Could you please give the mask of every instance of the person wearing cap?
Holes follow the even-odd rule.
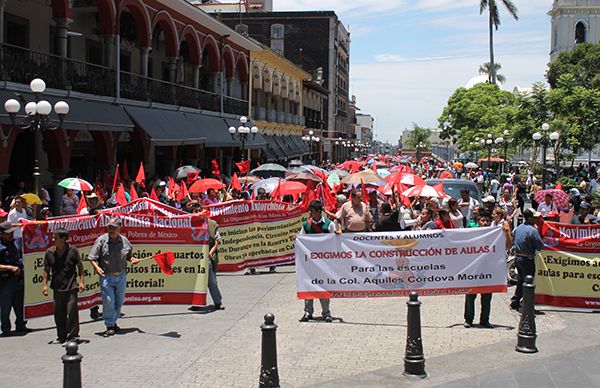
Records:
[[[547,214],[552,211],[558,211],[558,207],[554,204],[552,200],[553,198],[552,194],[549,193],[545,195],[544,202],[540,203],[537,208],[537,212],[541,213],[542,218],[543,217]]]
[[[169,198],[166,191],[167,191],[167,185],[165,181],[159,181],[155,186],[155,192],[159,201],[164,204],[168,204],[169,202]]]
[[[53,291],[54,307],[54,316],[57,332],[57,338],[51,343],[60,344],[70,340],[78,341],[79,337],[79,320],[77,302],[78,292],[83,292],[85,288],[83,266],[79,249],[67,243],[68,231],[58,228],[53,234],[53,245],[45,252],[42,294],[48,296],[48,279],[51,278],[50,285]]]
[[[121,228],[121,221],[117,218],[111,218],[107,224],[108,232],[98,237],[91,249],[88,258],[95,270],[100,276],[100,284],[102,296],[103,314],[103,318],[107,328],[103,335],[106,337],[112,336],[121,329],[117,325],[117,319],[119,318],[124,301],[127,282],[126,278],[127,260],[136,265],[140,260],[132,257],[132,245],[126,237],[120,234]]]
[[[490,195],[489,195],[482,199],[483,205],[486,211],[487,212],[491,214],[492,213],[494,208],[495,208],[495,203],[496,201],[494,197]]]
[[[579,214],[573,216],[570,221],[570,224],[577,224],[581,225],[586,224],[593,224],[597,223],[597,219],[590,212],[591,208],[591,204],[586,201],[582,201],[579,206]]]
[[[518,272],[518,282],[516,286],[515,293],[511,299],[510,308],[517,310],[520,308],[523,294],[523,286],[526,276],[530,275],[535,277],[535,258],[536,252],[542,249],[544,245],[538,230],[535,226],[541,214],[533,209],[526,209],[523,214],[524,218],[524,223],[518,226],[513,232],[513,243],[515,250],[515,262]]]
[[[17,229],[11,222],[4,222],[0,224],[0,308],[1,336],[5,337],[11,335],[10,313],[13,309],[16,317],[15,325],[16,327],[16,332],[25,332],[29,331],[26,326],[23,315],[24,305],[24,284],[22,254],[20,247],[16,242],[13,236]]]

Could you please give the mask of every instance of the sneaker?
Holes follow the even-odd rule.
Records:
[[[223,304],[219,303],[218,304],[214,304],[215,310],[224,310],[225,308],[225,306]]]
[[[467,328],[471,328],[473,324],[474,323],[465,321],[463,324],[464,327]]]
[[[112,328],[116,334],[117,333],[122,329],[120,327],[115,324]]]
[[[333,320],[331,315],[328,315],[324,317],[324,321],[328,323],[331,323]]]
[[[276,267],[270,267],[269,270],[270,273],[275,273],[276,271]]]
[[[58,338],[54,340],[50,342],[48,343],[50,344],[64,344],[66,341],[66,339],[64,339]]]
[[[481,322],[480,320],[479,325],[482,327],[492,329],[495,327],[489,322]]]
[[[109,337],[115,335],[115,330],[111,327],[112,328],[107,328],[107,329],[103,334],[104,337]]]
[[[308,322],[308,321],[313,319],[313,318],[312,314],[306,313],[305,313],[303,317],[298,321],[303,322]]]

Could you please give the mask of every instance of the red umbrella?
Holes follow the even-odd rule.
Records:
[[[291,195],[295,197],[301,194],[306,192],[307,186],[301,182],[295,181],[286,181],[280,183],[271,193],[271,197],[280,197],[286,195]]]
[[[418,186],[422,186],[427,185],[426,181],[422,179],[422,178],[415,174],[414,174],[407,173],[402,175],[400,179],[400,183],[407,185]]]
[[[206,179],[201,179],[193,183],[191,187],[188,190],[188,192],[192,192],[201,193],[205,192],[209,189],[213,189],[218,190],[224,188],[225,184],[220,181],[216,179],[210,178],[204,178]]]
[[[440,192],[431,186],[425,185],[423,186],[415,186],[404,191],[402,194],[407,197],[426,197],[443,198],[444,194]]]
[[[541,190],[536,193],[534,197],[534,200],[539,203],[543,203],[545,200],[545,196],[548,194],[552,195],[552,201],[556,206],[557,208],[562,209],[568,209],[570,206],[570,198],[568,194],[563,191],[559,189],[548,189],[546,190]]]
[[[397,165],[390,168],[389,171],[392,172],[396,172],[415,173],[413,169],[406,165],[400,164],[402,165]]]

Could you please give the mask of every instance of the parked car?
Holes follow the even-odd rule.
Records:
[[[432,186],[439,183],[439,182],[443,182],[444,192],[452,197],[461,200],[460,191],[463,189],[468,189],[471,197],[475,199],[481,203],[481,194],[478,188],[475,183],[469,180],[459,179],[426,179],[427,184]]]

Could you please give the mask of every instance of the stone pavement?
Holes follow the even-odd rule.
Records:
[[[96,334],[104,330],[103,322],[90,322],[86,311],[79,314],[82,320],[81,335],[91,342],[81,345],[83,378],[85,387],[257,387],[260,367],[260,327],[265,313],[272,312],[279,327],[277,333],[278,355],[280,380],[283,387],[315,386],[399,386],[403,381],[401,377],[406,331],[406,298],[332,300],[331,307],[333,316],[343,319],[330,324],[322,322],[299,323],[304,304],[295,298],[295,275],[292,267],[282,267],[278,273],[246,276],[236,274],[219,275],[219,281],[227,310],[207,313],[189,313],[185,306],[124,306],[126,315],[119,323],[125,333],[106,339]],[[462,328],[463,296],[421,297],[424,347],[430,377],[421,384],[442,384],[476,376],[468,364],[479,363],[481,374],[493,370],[492,366],[510,365],[515,355],[514,348],[518,315],[508,310],[509,294],[494,294],[491,322],[499,326],[494,329]],[[65,348],[45,344],[56,336],[52,317],[31,320],[29,326],[37,331],[24,336],[0,339],[3,361],[0,365],[1,387],[59,386],[62,378],[61,356]],[[591,315],[548,312],[536,320],[541,343],[552,336],[564,336],[568,320],[590,319]],[[551,354],[545,344],[538,355],[528,356],[526,361],[538,360]],[[584,347],[575,342],[564,351],[577,351]],[[588,346],[600,344],[595,338]],[[590,327],[587,321],[580,334]],[[314,307],[320,313],[318,301]],[[452,378],[440,379],[443,374]],[[455,372],[448,375],[448,367]]]

